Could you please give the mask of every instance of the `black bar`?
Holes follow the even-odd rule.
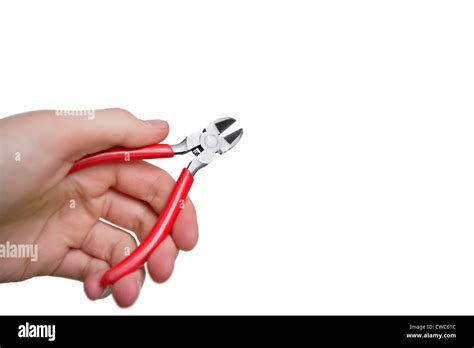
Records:
[[[350,345],[380,344],[397,346],[406,345],[474,347],[474,317],[449,316],[268,316],[125,316],[2,316],[0,320],[0,348],[6,348],[20,345],[53,346],[68,344],[127,345],[135,346],[149,344],[161,345],[178,344],[241,344],[245,343],[264,344],[327,344]],[[54,340],[52,340],[52,328],[43,325],[54,325]],[[47,337],[18,337],[21,336],[36,336],[40,334]]]

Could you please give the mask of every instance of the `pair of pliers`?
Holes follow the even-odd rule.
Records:
[[[176,145],[156,144],[138,148],[129,148],[117,147],[84,157],[73,164],[68,174],[99,164],[113,162],[174,157],[172,156],[192,152],[195,156],[187,167],[183,169],[165,206],[160,214],[156,223],[148,235],[132,253],[120,262],[112,267],[103,275],[100,283],[104,286],[112,284],[119,279],[143,266],[150,255],[169,233],[182,207],[194,180],[196,173],[215,159],[218,154],[223,154],[235,146],[242,137],[243,129],[239,129],[226,136],[220,135],[236,121],[232,118],[221,118],[211,123],[200,132],[193,133]]]

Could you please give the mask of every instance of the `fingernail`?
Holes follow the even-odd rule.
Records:
[[[153,129],[160,130],[166,129],[168,127],[168,123],[166,121],[162,120],[148,120],[147,122]]]
[[[100,294],[99,299],[103,299],[110,295],[112,292],[112,287],[110,286],[106,286],[103,291],[101,295]]]

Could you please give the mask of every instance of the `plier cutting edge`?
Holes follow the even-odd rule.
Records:
[[[143,266],[150,255],[169,233],[182,207],[194,180],[195,173],[213,161],[218,155],[226,152],[235,146],[242,137],[243,129],[239,129],[225,136],[220,135],[237,120],[231,118],[220,118],[211,123],[200,132],[193,133],[176,145],[156,144],[138,148],[129,148],[117,147],[87,156],[75,162],[71,168],[69,174],[91,166],[111,162],[163,158],[167,158],[191,152],[195,155],[187,167],[183,169],[165,206],[160,214],[156,223],[148,235],[132,253],[120,262],[109,269],[103,276],[101,280],[101,285],[106,286],[114,283],[119,279]]]

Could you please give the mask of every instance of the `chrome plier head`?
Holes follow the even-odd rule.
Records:
[[[235,131],[225,136],[220,135],[233,124],[236,120],[229,117],[218,119],[211,123],[202,130],[204,131],[194,133],[188,136],[181,142],[175,145],[171,145],[172,150],[177,154],[192,152],[196,157],[189,163],[188,168],[194,176],[199,169],[203,168],[215,159],[218,154],[222,154],[233,148],[241,139],[243,132],[242,128]]]

